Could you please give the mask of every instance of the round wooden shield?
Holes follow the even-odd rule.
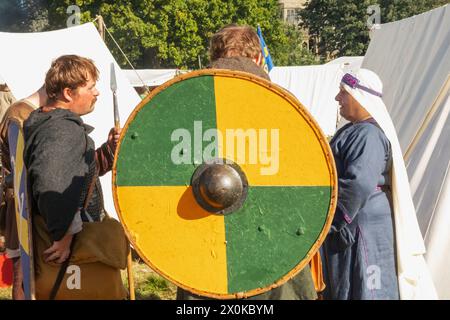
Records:
[[[309,113],[291,94],[272,83],[245,73],[220,70],[203,70],[180,76],[157,88],[137,106],[124,127],[116,153],[113,171],[113,192],[116,209],[134,247],[150,267],[175,284],[195,294],[216,298],[240,298],[259,294],[281,285],[296,274],[308,263],[323,241],[331,224],[336,204],[337,188],[336,171],[332,155],[325,137]]]

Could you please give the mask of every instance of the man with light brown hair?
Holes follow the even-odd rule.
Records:
[[[102,191],[99,178],[112,168],[115,150],[121,129],[111,129],[106,143],[97,149],[89,135],[93,128],[84,123],[80,116],[85,115],[93,111],[100,92],[95,88],[99,73],[92,60],[74,55],[64,55],[54,60],[45,77],[45,87],[48,98],[47,104],[32,112],[24,124],[24,163],[27,169],[29,193],[30,210],[33,217],[33,240],[35,244],[35,260],[36,298],[41,299],[122,299],[127,296],[120,277],[120,269],[125,269],[128,245],[122,226],[116,220],[109,218],[104,208]],[[58,280],[60,275],[64,275],[69,262],[79,268],[79,281],[72,284]]]
[[[257,65],[261,65],[262,59],[262,53],[259,38],[253,28],[249,26],[239,26],[235,24],[231,24],[224,27],[212,36],[210,43],[210,60],[214,61],[221,58],[238,57],[246,57],[252,59]]]
[[[210,48],[209,53],[211,62],[210,67],[216,69],[224,69],[244,71],[263,78],[270,81],[268,74],[262,69],[263,59],[259,38],[255,30],[249,26],[239,26],[235,24],[231,24],[220,29],[217,33],[213,35],[210,41]]]

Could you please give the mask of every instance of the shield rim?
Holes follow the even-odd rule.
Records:
[[[216,299],[241,299],[261,294],[278,287],[282,285],[299,273],[310,261],[317,252],[324,241],[327,235],[332,223],[337,203],[338,192],[337,188],[338,184],[337,171],[331,149],[325,135],[315,119],[299,100],[289,92],[280,86],[269,81],[246,72],[222,69],[203,69],[179,75],[159,86],[147,95],[133,110],[122,129],[118,143],[115,151],[112,172],[112,193],[116,212],[127,236],[134,249],[149,267],[163,277],[177,286],[196,295]],[[268,89],[282,97],[289,102],[296,111],[309,123],[321,146],[327,161],[328,168],[330,173],[330,182],[331,192],[330,203],[326,220],[323,228],[316,241],[314,242],[304,258],[293,268],[285,275],[273,283],[265,287],[252,289],[248,291],[230,294],[221,294],[208,292],[189,287],[172,278],[163,271],[158,268],[147,258],[136,244],[122,215],[118,200],[116,180],[117,170],[116,170],[118,155],[121,148],[121,144],[130,124],[141,110],[158,94],[167,88],[177,83],[185,80],[204,76],[220,76],[248,80]]]

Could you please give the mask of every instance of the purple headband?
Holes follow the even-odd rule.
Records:
[[[367,92],[373,95],[377,96],[381,98],[382,96],[382,94],[376,91],[364,86],[359,84],[360,82],[361,81],[354,76],[348,73],[346,73],[343,77],[341,81],[342,82],[347,85],[354,89],[357,88]]]

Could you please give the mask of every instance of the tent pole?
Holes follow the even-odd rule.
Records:
[[[119,50],[124,57],[128,64],[130,65],[134,72],[136,72],[137,77],[139,78],[146,90],[148,90],[148,87],[137,72],[132,64],[115,39],[111,33],[108,29],[106,25],[103,22],[103,26],[111,38],[112,40]]]
[[[442,104],[442,101],[445,97],[450,89],[450,76],[448,76],[443,86],[430,109],[416,134],[406,150],[404,157],[405,162],[409,160],[412,152],[415,148],[417,144],[420,139],[437,111],[438,107]]]
[[[96,18],[97,20],[98,18],[98,31],[100,35],[103,40],[104,41],[105,41],[105,37],[104,22],[103,17],[101,15],[97,15]]]

